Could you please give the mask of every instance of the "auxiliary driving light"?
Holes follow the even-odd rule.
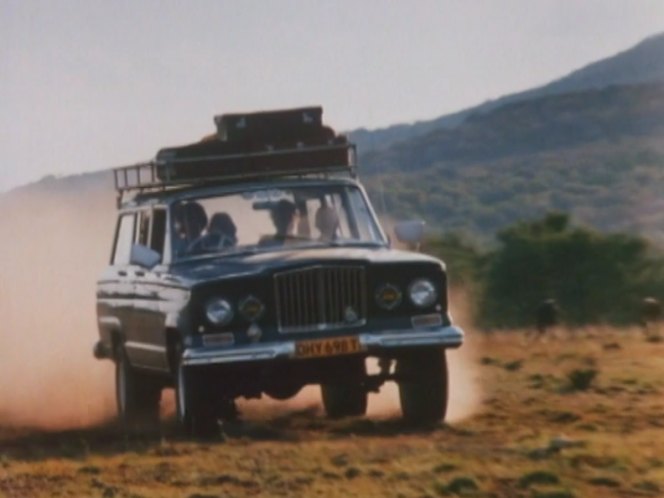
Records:
[[[255,297],[250,295],[241,301],[238,308],[242,316],[247,320],[253,322],[259,319],[263,315],[265,308],[263,304],[260,300]]]
[[[399,288],[391,284],[386,284],[379,287],[375,295],[376,302],[382,309],[391,310],[397,307],[402,302],[402,294]]]

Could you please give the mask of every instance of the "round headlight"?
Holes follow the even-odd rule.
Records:
[[[382,309],[391,310],[397,307],[402,302],[402,294],[398,287],[391,284],[386,284],[379,287],[376,292],[375,297],[376,302]]]
[[[420,279],[414,281],[409,287],[409,296],[412,303],[416,306],[422,308],[428,307],[434,304],[437,298],[436,288],[431,281],[424,279]]]
[[[241,301],[238,307],[240,314],[247,320],[252,322],[258,320],[262,315],[265,309],[264,305],[259,299],[255,297],[250,295]]]
[[[214,298],[208,302],[205,309],[207,318],[213,325],[226,325],[233,319],[233,310],[231,305],[227,300],[220,298]]]

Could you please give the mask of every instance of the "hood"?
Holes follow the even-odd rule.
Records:
[[[320,264],[351,264],[355,262],[366,265],[381,264],[427,263],[438,265],[443,264],[440,260],[423,254],[403,251],[387,248],[370,248],[327,247],[321,248],[282,250],[222,257],[207,257],[173,264],[171,269],[172,275],[195,282],[223,277],[258,275],[284,269]]]

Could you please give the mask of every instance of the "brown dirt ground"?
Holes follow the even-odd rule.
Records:
[[[249,415],[242,424],[222,426],[219,440],[196,443],[176,438],[171,421],[166,420],[161,438],[129,441],[119,435],[112,423],[87,429],[47,432],[14,427],[0,428],[0,496],[19,497],[85,496],[96,497],[235,497],[242,496],[417,497],[455,496],[564,498],[569,497],[664,497],[664,342],[649,342],[636,330],[597,328],[572,332],[558,331],[558,337],[526,341],[521,331],[472,337],[475,365],[484,394],[475,412],[460,420],[419,431],[406,426],[396,417],[327,421],[316,405],[260,416]]]

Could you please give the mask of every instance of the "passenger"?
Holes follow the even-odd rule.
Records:
[[[203,245],[206,250],[221,249],[232,247],[237,244],[237,236],[236,238],[237,228],[229,214],[222,212],[218,212],[213,215],[210,221],[205,239]]]
[[[339,218],[336,211],[333,207],[322,205],[317,211],[315,217],[315,225],[320,234],[320,240],[325,241],[331,241],[337,238],[337,230],[339,226]]]
[[[184,204],[178,204],[174,207],[172,212],[173,218],[173,248],[175,256],[181,256],[188,253],[190,246],[200,238],[207,224],[207,216],[203,207],[197,202],[189,202]]]

